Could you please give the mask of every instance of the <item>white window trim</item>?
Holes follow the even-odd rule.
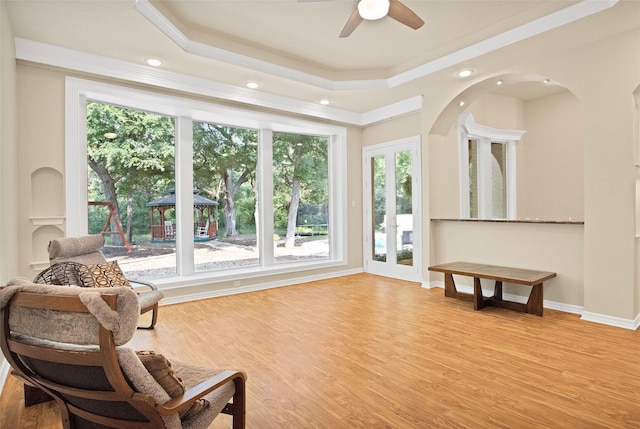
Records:
[[[478,164],[481,165],[490,160],[491,153],[490,143],[504,143],[506,147],[507,174],[506,181],[507,219],[516,219],[516,150],[515,143],[520,140],[527,131],[498,129],[475,123],[472,113],[466,112],[459,116],[457,125],[459,150],[460,218],[465,219],[470,219],[469,181],[468,170],[468,140],[478,140]],[[491,188],[490,169],[479,169],[481,173],[478,182],[478,219],[492,219],[491,204]]]
[[[178,277],[154,280],[163,290],[215,281],[226,281],[265,275],[305,271],[347,264],[347,173],[346,169],[347,149],[347,128],[282,116],[231,107],[77,78],[66,77],[65,115],[65,173],[66,214],[65,235],[69,237],[86,235],[88,230],[87,198],[87,179],[86,104],[89,100],[176,117],[176,187],[184,197],[177,201],[176,214],[182,211],[180,207],[192,205],[192,143],[191,124],[195,121],[212,122],[258,130],[262,138],[272,136],[273,132],[325,135],[330,139],[329,152],[330,225],[329,234],[331,246],[329,258],[321,261],[305,263],[264,265],[220,272],[193,273],[193,240],[189,239],[193,233],[189,220],[177,218],[178,238],[176,245],[178,253],[177,258]],[[273,236],[273,226],[261,218],[258,240],[264,242]],[[257,171],[261,178],[263,186],[272,182],[272,173],[268,167]],[[265,250],[260,255],[262,261],[274,252],[266,246],[259,246]],[[259,202],[263,208],[272,203],[268,197]],[[259,156],[265,157],[269,148],[262,142],[263,148]]]

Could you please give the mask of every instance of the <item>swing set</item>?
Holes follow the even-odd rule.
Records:
[[[125,246],[129,252],[131,252],[131,248],[127,240],[125,235],[121,224],[115,212],[115,207],[111,202],[101,201],[89,201],[87,204],[97,206],[105,206],[109,208],[109,213],[106,220],[101,233],[103,235],[114,235],[112,234],[120,235]],[[112,219],[116,225],[117,231],[110,231],[110,223]]]

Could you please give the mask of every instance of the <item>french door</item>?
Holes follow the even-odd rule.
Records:
[[[421,192],[420,167],[420,137],[409,138],[363,148],[364,220],[364,272],[413,281],[421,281],[421,236],[420,196]]]

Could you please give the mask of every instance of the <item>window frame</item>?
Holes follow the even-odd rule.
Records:
[[[468,159],[469,155],[468,141],[473,140],[477,141],[478,207],[478,219],[493,219],[492,208],[491,153],[491,143],[506,144],[506,211],[508,220],[516,220],[516,142],[520,141],[526,131],[499,129],[477,124],[469,111],[459,116],[457,127],[459,154],[459,185],[460,219],[470,219],[470,188],[468,168],[469,163]]]
[[[346,265],[347,245],[347,179],[346,163],[347,153],[347,129],[342,127],[219,104],[72,77],[67,77],[65,92],[66,127],[65,136],[65,152],[66,236],[85,236],[88,230],[87,199],[87,181],[86,102],[92,101],[171,116],[175,119],[176,194],[183,196],[176,200],[177,257],[176,261],[177,277],[153,279],[163,289],[201,284],[205,281],[227,281],[253,277],[257,274],[269,275]],[[273,213],[273,205],[270,196],[272,191],[271,140],[273,132],[282,132],[321,135],[329,138],[329,236],[330,248],[328,260],[274,264],[273,246],[259,245],[260,263],[256,266],[221,271],[195,272],[193,257],[194,246],[191,214],[193,181],[192,121],[208,122],[258,130],[258,166],[256,174],[260,179],[258,198],[264,213]],[[271,243],[273,235],[272,216],[259,216],[257,243]]]

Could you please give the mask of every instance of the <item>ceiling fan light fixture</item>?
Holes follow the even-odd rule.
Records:
[[[382,18],[388,14],[389,9],[390,5],[389,0],[360,0],[358,4],[358,11],[360,15],[363,19],[370,20],[376,20]]]

